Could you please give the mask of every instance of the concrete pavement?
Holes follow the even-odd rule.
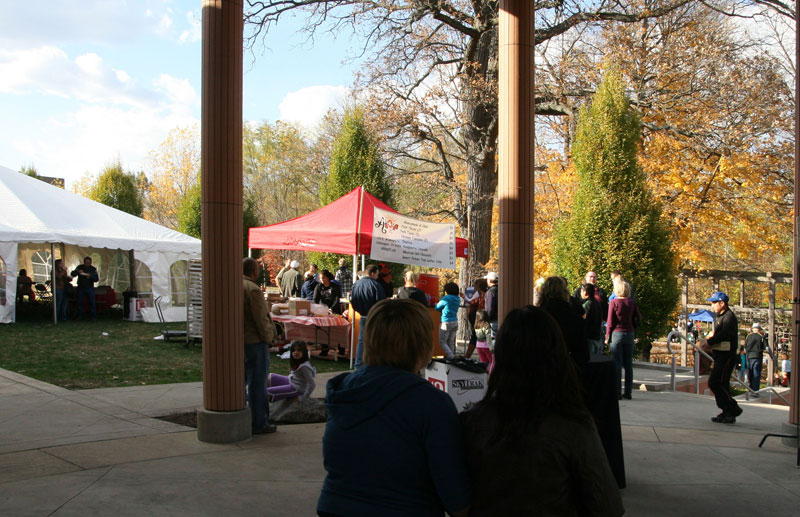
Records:
[[[0,369],[0,516],[188,515],[249,515],[312,516],[324,473],[320,443],[325,424],[281,426],[276,434],[258,436],[237,446],[199,443],[194,430],[151,417],[190,410],[202,403],[202,386],[198,383],[89,390],[73,392]],[[779,439],[769,439],[762,450],[756,446],[765,432],[776,432],[788,418],[788,408],[756,403],[742,403],[744,412],[735,425],[713,424],[709,418],[718,412],[711,397],[664,391],[635,391],[632,400],[620,403],[628,488],[621,491],[628,515],[698,515],[712,511],[729,515],[784,514],[800,507],[800,470],[795,469],[795,450],[782,446]],[[319,375],[316,396],[321,396],[328,375]]]

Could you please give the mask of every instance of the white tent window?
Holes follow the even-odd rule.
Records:
[[[31,262],[32,264],[32,279],[34,283],[44,283],[51,279],[51,275],[50,252],[44,251],[36,251],[32,256]]]
[[[137,259],[134,259],[135,277],[135,289],[139,298],[147,298],[152,299],[152,274],[150,268],[145,264]]]
[[[6,296],[7,290],[6,286],[7,278],[7,268],[6,263],[2,256],[0,256],[0,305],[5,306],[6,304]]]
[[[173,306],[186,306],[187,280],[188,261],[184,260],[179,260],[171,264],[170,269],[170,280],[171,300]]]
[[[122,292],[128,289],[130,285],[130,270],[129,259],[127,253],[119,251],[111,259],[107,272],[107,283],[117,292]]]

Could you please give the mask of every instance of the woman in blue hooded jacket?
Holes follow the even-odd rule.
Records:
[[[327,385],[326,401],[328,420],[323,438],[324,465],[327,473],[317,507],[319,516],[441,516],[445,510],[452,515],[467,515],[470,498],[470,488],[456,407],[449,396],[436,388],[417,373],[430,361],[433,349],[432,335],[433,325],[425,307],[412,299],[387,299],[379,302],[370,310],[364,343],[364,367],[335,377]]]

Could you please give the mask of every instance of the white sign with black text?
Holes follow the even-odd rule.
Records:
[[[439,268],[456,269],[455,225],[451,223],[436,223],[414,219],[374,207],[374,224],[372,230],[372,246],[370,257],[376,260]]]

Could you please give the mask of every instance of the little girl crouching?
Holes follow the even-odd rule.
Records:
[[[290,362],[291,370],[288,376],[273,374],[268,375],[267,390],[267,395],[270,402],[291,398],[295,398],[301,401],[311,396],[315,388],[315,376],[316,370],[310,362],[306,342],[296,340],[291,343],[290,352]]]

